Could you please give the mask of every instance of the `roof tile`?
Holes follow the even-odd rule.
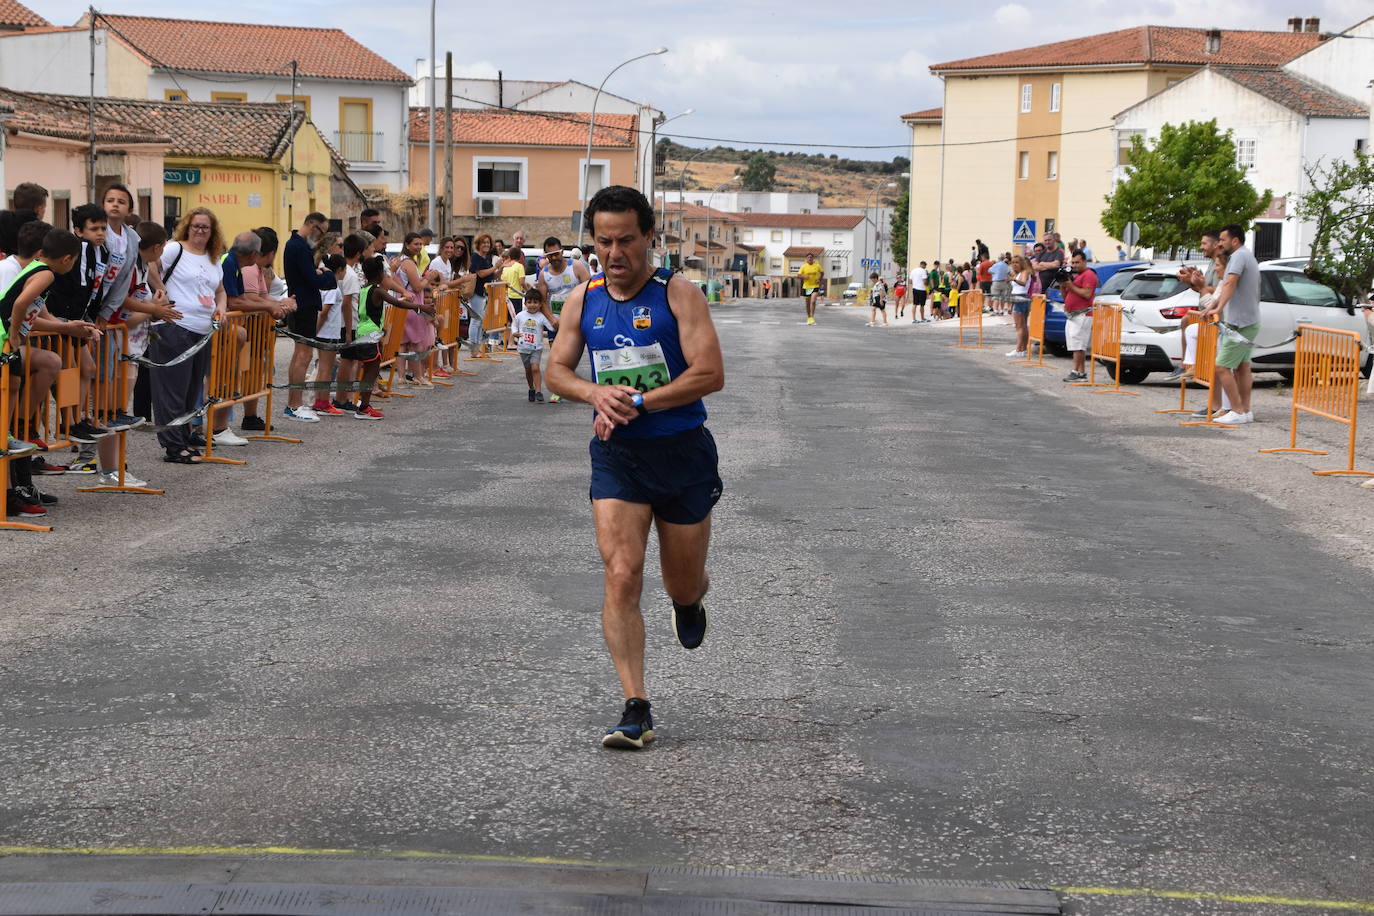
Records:
[[[0,28],[31,27],[41,27],[52,25],[47,20],[16,0],[0,0]]]
[[[821,213],[803,214],[777,214],[753,212],[734,214],[751,226],[788,228],[851,229],[858,225],[864,218],[862,214],[825,214]]]
[[[585,148],[591,115],[587,113],[549,112],[489,108],[485,109],[457,109],[452,112],[454,143],[463,144],[574,147]],[[594,146],[600,148],[632,148],[635,144],[634,136],[636,119],[634,115],[601,113],[596,116]],[[428,109],[413,107],[410,111],[410,139],[412,143],[428,141]],[[443,140],[443,112],[436,112],[436,138]]]
[[[943,111],[943,107],[937,107],[908,113],[901,116],[901,120],[919,120],[934,121],[942,119]]]
[[[296,60],[299,75],[305,77],[412,84],[413,80],[405,73],[339,29],[230,23],[99,14],[102,23],[110,26],[121,39],[148,58],[156,66],[187,71],[258,75],[289,74],[291,61]]]
[[[1284,70],[1215,68],[1215,72],[1271,100],[1305,116],[1363,118],[1369,116],[1369,109],[1361,102]]]
[[[140,125],[171,139],[170,155],[203,156],[274,161],[288,148],[290,140],[307,118],[299,109],[293,113],[289,103],[235,103],[183,102],[97,97],[96,114],[123,123]],[[87,97],[53,95],[44,97],[84,116]]]
[[[1130,64],[1158,64],[1196,66],[1212,64],[1253,67],[1279,66],[1320,43],[1322,37],[1318,33],[1278,31],[1222,30],[1220,49],[1214,55],[1205,52],[1207,29],[1147,25],[1021,49],[935,64],[929,68],[934,73],[971,70],[1013,70],[1029,68],[1103,66]]]
[[[0,88],[0,111],[8,109],[12,112],[5,115],[5,129],[56,138],[85,141],[90,137],[90,125],[84,97],[80,107],[73,106],[63,97],[34,93],[22,93]],[[106,143],[169,143],[168,137],[133,120],[112,117],[98,106],[95,121],[95,127],[99,140]]]
[[[809,254],[818,257],[823,256],[825,251],[824,247],[814,246],[791,246],[783,252],[784,257],[804,257]]]

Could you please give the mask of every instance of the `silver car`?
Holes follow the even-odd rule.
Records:
[[[1255,372],[1273,372],[1291,378],[1294,362],[1296,330],[1304,324],[1359,331],[1366,375],[1370,368],[1371,330],[1356,305],[1347,305],[1334,290],[1306,276],[1301,270],[1269,263],[1260,265],[1261,291],[1261,327],[1250,363]],[[1127,383],[1138,383],[1154,372],[1170,372],[1183,361],[1184,342],[1179,327],[1182,317],[1198,307],[1198,293],[1177,278],[1178,264],[1155,266],[1136,273],[1120,294],[1119,303],[1123,309],[1121,345],[1121,380]]]

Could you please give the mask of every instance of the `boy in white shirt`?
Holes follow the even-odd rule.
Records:
[[[334,273],[337,284],[336,289],[321,291],[322,304],[316,335],[321,340],[336,343],[343,339],[344,314],[353,314],[356,309],[357,295],[360,289],[353,271],[348,267],[344,256],[339,254],[328,254],[322,261],[323,266]],[[345,411],[330,401],[328,388],[332,386],[337,360],[337,350],[320,348],[317,352],[318,368],[315,381],[319,389],[314,399],[313,408],[320,416],[345,416]]]
[[[543,295],[537,287],[531,286],[525,290],[522,310],[515,315],[511,327],[511,333],[514,340],[526,374],[529,402],[543,402],[541,360],[546,331],[557,331],[558,319],[547,316],[544,311],[545,305]]]

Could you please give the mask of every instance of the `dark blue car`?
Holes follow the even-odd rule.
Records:
[[[1150,264],[1146,261],[1112,261],[1108,262],[1093,262],[1088,265],[1095,273],[1098,279],[1097,295],[1118,295],[1134,273]],[[1063,295],[1056,286],[1047,293],[1047,309],[1045,319],[1045,344],[1048,351],[1061,356],[1067,354],[1065,334],[1065,314],[1063,310]]]

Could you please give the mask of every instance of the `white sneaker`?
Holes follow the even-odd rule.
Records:
[[[1238,414],[1233,410],[1230,410],[1218,416],[1213,416],[1212,422],[1230,425],[1241,425],[1248,421],[1244,420],[1245,414]]]
[[[1254,422],[1254,416],[1253,411],[1238,415],[1239,418],[1236,422],[1243,425],[1246,424],[1250,424]]]
[[[1005,356],[1008,358],[1026,358],[1027,354],[1026,351],[1013,350],[1006,353]]]
[[[115,487],[120,485],[118,471],[107,471],[97,472],[97,486]],[[146,482],[133,476],[126,468],[123,482],[123,486],[142,488],[148,486]]]
[[[282,414],[288,419],[304,422],[319,422],[320,418],[311,407],[302,406],[297,408],[286,407]]]
[[[218,446],[247,446],[248,440],[238,435],[230,428],[226,428],[213,434],[213,443]]]

